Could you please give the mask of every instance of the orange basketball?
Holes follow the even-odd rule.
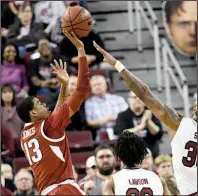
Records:
[[[78,38],[82,37],[86,37],[89,33],[92,27],[92,19],[91,15],[88,10],[80,6],[72,6],[74,7],[70,7],[67,9],[62,17],[61,22],[61,28],[66,30],[70,33],[72,31],[75,33]]]

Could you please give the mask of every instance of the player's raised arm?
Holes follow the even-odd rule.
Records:
[[[77,87],[75,91],[71,94],[67,101],[67,105],[69,106],[70,112],[70,117],[77,111],[84,100],[89,96],[90,90],[90,86],[89,69],[88,65],[84,48],[84,44],[79,40],[73,32],[69,33],[68,32],[63,30],[63,32],[68,39],[72,42],[78,51],[78,72]]]
[[[94,45],[97,50],[103,55],[104,59],[104,61],[110,64],[115,67],[122,77],[127,85],[152,112],[153,114],[167,126],[171,128],[172,130],[176,131],[180,123],[183,116],[180,113],[176,112],[174,108],[171,108],[164,104],[152,93],[147,85],[137,77],[134,75],[128,70],[123,65],[107,52],[94,42],[93,43]]]

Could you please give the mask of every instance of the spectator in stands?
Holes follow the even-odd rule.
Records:
[[[94,66],[95,65],[99,65],[103,60],[103,56],[99,53],[98,52],[93,45],[93,41],[95,40],[100,46],[104,47],[104,44],[99,35],[98,35],[92,30],[87,37],[80,38],[80,39],[83,43],[85,47],[85,49],[87,56],[87,60],[90,67]],[[77,52],[71,42],[65,37],[64,37],[60,44],[60,50],[61,54],[65,56],[67,59],[68,65],[70,65],[77,69],[78,57]]]
[[[121,97],[114,94],[111,94],[107,92],[107,83],[104,76],[100,75],[96,75],[91,78],[90,85],[91,83],[91,89],[93,96],[89,98],[85,101],[85,109],[86,119],[89,126],[92,127],[99,129],[99,131],[102,131],[108,128],[113,128],[115,124],[115,120],[116,120],[118,114],[128,108],[128,106],[124,99],[124,98]]]
[[[75,130],[85,130],[87,126],[85,118],[85,116],[84,101],[81,105],[79,110],[71,117],[71,121],[72,121],[66,128],[66,130],[70,130],[68,131]],[[76,89],[77,85],[77,76],[75,75],[70,75],[68,86],[69,95],[71,95],[74,90]]]
[[[14,45],[8,45],[4,48],[3,55],[3,59],[1,75],[1,84],[8,84],[12,85],[17,95],[17,97],[22,97],[24,98],[28,96],[29,87],[27,81],[25,66],[20,64],[19,65],[17,61],[18,57],[18,50],[16,46]]]
[[[14,193],[14,195],[19,196],[20,196],[37,195],[38,195],[38,194],[34,188],[33,187],[34,182],[33,181],[33,177],[31,173],[25,169],[20,169],[22,170],[19,170],[15,176],[14,181],[15,179],[15,184],[17,189]]]
[[[24,126],[24,124],[18,116],[16,112],[16,107],[15,109],[16,103],[15,92],[12,86],[10,85],[4,85],[1,89],[1,101],[2,107],[1,105],[2,123],[3,125],[10,130],[11,133],[13,138],[19,138],[22,130]]]
[[[105,144],[98,146],[95,150],[95,154],[97,169],[96,175],[85,182],[84,187],[84,191],[89,195],[102,195],[102,188],[101,186],[102,182],[106,180],[110,176],[116,172],[115,167],[116,169],[116,160],[113,149],[108,145],[106,144]]]
[[[97,171],[96,165],[95,156],[92,156],[88,158],[86,162],[86,173],[87,175],[77,183],[79,183],[79,185],[83,184],[83,183],[96,175],[96,171]]]
[[[24,57],[24,54],[26,50],[26,47],[30,46],[30,44],[35,47],[40,39],[46,37],[45,33],[44,33],[42,24],[38,23],[35,23],[33,20],[33,11],[32,7],[30,3],[26,1],[21,5],[19,10],[18,15],[19,20],[16,20],[14,24],[8,29],[8,33],[7,40],[8,38],[8,43],[12,43],[17,45],[18,48],[19,46],[20,56]]]
[[[153,115],[152,114],[150,110],[146,110],[145,106],[141,100],[132,92],[130,92],[129,95],[128,99],[129,107],[126,111],[120,113],[118,116],[114,130],[115,134],[117,135],[122,134],[123,130],[127,129],[143,138],[148,145],[149,149],[151,149],[154,159],[159,153],[159,144],[158,142],[161,138],[163,134],[162,126],[159,120]]]
[[[4,195],[8,196],[12,196],[13,195],[11,191],[5,187],[5,180],[3,176],[1,174],[1,195],[4,196]]]
[[[14,181],[13,171],[12,167],[8,164],[1,164],[1,174],[4,178],[5,184],[5,188],[9,189],[10,191],[14,192],[15,188]]]
[[[38,43],[38,48],[39,54],[38,58],[31,58],[28,63],[27,68],[28,81],[30,86],[30,95],[41,95],[46,94],[50,95],[52,93],[58,94],[60,85],[55,79],[55,76],[53,76],[52,71],[50,64],[54,58],[55,59],[57,60],[61,59],[60,55],[56,51],[51,49],[50,42],[46,39],[40,39]]]
[[[168,187],[168,188],[172,195],[177,196],[181,195],[180,194],[180,193],[177,186],[175,179],[173,176],[168,176],[170,177],[166,177],[164,178]]]
[[[141,165],[141,168],[146,169],[144,170],[152,171],[156,173],[158,172],[153,168],[153,164],[154,162],[152,153],[150,149],[148,147],[147,149],[148,153],[145,157]]]
[[[38,1],[35,5],[35,10],[34,8],[35,14],[35,22],[40,23],[41,23],[44,25],[45,33],[50,34],[53,28],[55,28],[55,24],[57,23],[58,18],[62,17],[65,11],[65,6],[63,1]]]
[[[155,164],[157,168],[157,173],[158,171],[159,176],[165,178],[165,177],[174,176],[173,172],[172,159],[170,155],[159,155],[159,156],[155,158]]]
[[[164,22],[167,32],[171,39],[172,39],[173,43],[180,52],[193,56],[195,56],[197,51],[197,40],[196,42],[197,34],[197,2],[195,1],[187,1],[181,0],[183,1],[169,1],[165,2],[164,7]]]
[[[13,137],[10,130],[5,127],[6,126],[1,125],[1,157],[4,163],[10,163],[8,164],[12,165],[12,158],[14,150],[14,146]]]

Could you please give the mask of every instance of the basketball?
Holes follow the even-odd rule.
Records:
[[[75,33],[78,38],[85,37],[88,35],[92,27],[92,19],[91,15],[88,10],[80,6],[72,6],[74,7],[70,7],[67,9],[62,17],[61,22],[61,28],[69,32],[69,34],[72,30]]]

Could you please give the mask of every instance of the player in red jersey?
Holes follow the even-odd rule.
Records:
[[[36,188],[41,195],[86,195],[74,181],[71,158],[70,154],[68,141],[65,132],[65,127],[71,122],[70,118],[79,108],[82,102],[88,97],[90,89],[89,74],[89,70],[87,62],[83,43],[72,33],[70,34],[64,31],[65,36],[74,44],[78,51],[79,64],[78,73],[78,81],[76,90],[68,97],[67,94],[67,89],[69,77],[66,71],[66,64],[63,65],[61,59],[59,64],[55,60],[55,65],[51,65],[54,74],[56,75],[57,79],[61,84],[60,94],[55,108],[53,112],[49,111],[49,108],[45,104],[40,102],[36,97],[28,97],[23,100],[17,105],[16,109],[19,116],[26,124],[21,134],[21,146],[31,166],[35,179]]]

